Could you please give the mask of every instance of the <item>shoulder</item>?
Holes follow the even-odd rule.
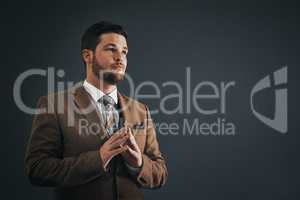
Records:
[[[82,82],[79,82],[64,90],[53,92],[40,96],[38,98],[37,104],[40,105],[50,105],[57,106],[58,103],[65,103],[69,101],[73,98],[76,93],[83,89],[83,87]]]

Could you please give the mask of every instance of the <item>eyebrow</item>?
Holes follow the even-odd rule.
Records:
[[[103,47],[112,46],[117,47],[115,46],[118,46],[113,43],[109,43],[107,44]],[[122,48],[128,50],[128,48],[129,47],[125,46]]]

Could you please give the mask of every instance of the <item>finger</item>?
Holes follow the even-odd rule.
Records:
[[[120,147],[116,149],[115,149],[110,152],[112,156],[113,157],[127,150],[127,147],[125,146],[121,146],[123,147]]]
[[[130,127],[128,130],[128,135],[129,135],[131,140],[134,141],[135,141],[135,136],[134,138],[135,135]]]
[[[138,146],[136,142],[135,138],[132,133],[132,131],[130,128],[128,132],[129,136],[129,141],[131,148],[134,148],[132,149],[137,151],[138,149],[139,151]]]
[[[112,137],[110,137],[108,141],[109,143],[113,143],[114,141],[126,136],[126,132],[124,128],[121,129],[113,134]]]
[[[110,149],[113,149],[119,146],[121,146],[128,140],[128,136],[126,136],[121,138],[117,140],[116,140],[112,143],[110,145]]]
[[[137,154],[136,151],[135,152],[132,148],[128,148],[127,150],[131,155],[135,156]]]
[[[127,152],[132,156],[134,156],[134,158],[137,154],[137,152],[133,150],[130,146],[126,145],[127,150],[125,151]]]

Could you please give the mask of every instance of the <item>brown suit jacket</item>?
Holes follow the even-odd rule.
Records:
[[[147,106],[134,100],[124,96],[118,93],[119,104],[123,118],[125,119],[125,125],[131,127],[135,138],[140,149],[143,154],[143,166],[138,174],[129,173],[129,169],[125,166],[123,158],[119,155],[110,161],[107,172],[103,170],[99,152],[101,145],[108,139],[108,135],[100,125],[101,121],[100,114],[90,96],[85,90],[80,82],[73,87],[65,91],[52,94],[45,96],[39,98],[38,105],[40,112],[35,115],[25,157],[25,171],[31,183],[35,185],[55,187],[56,199],[88,199],[107,200],[114,199],[127,200],[143,199],[143,194],[140,188],[157,188],[165,184],[167,177],[167,170],[165,161],[160,151],[154,127]]]

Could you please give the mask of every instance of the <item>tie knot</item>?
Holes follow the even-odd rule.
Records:
[[[113,98],[108,95],[104,95],[101,99],[102,99],[102,101],[105,106],[110,105],[114,105],[115,104]]]

